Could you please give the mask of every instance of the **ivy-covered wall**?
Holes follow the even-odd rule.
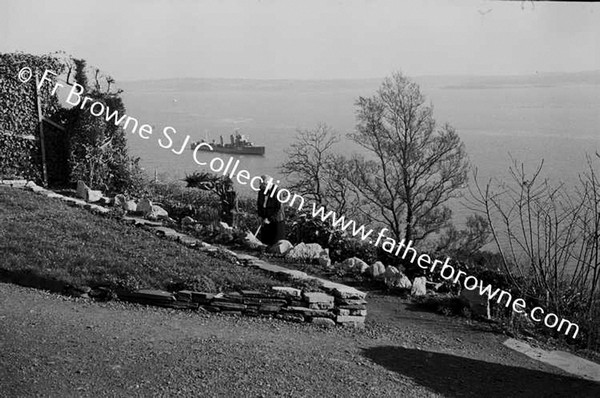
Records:
[[[0,178],[7,177],[22,177],[39,181],[41,174],[40,150],[38,136],[38,123],[37,106],[35,98],[35,77],[24,83],[18,77],[20,69],[28,66],[35,74],[36,70],[41,78],[45,69],[49,69],[60,75],[66,68],[60,59],[52,55],[39,56],[21,53],[0,53]],[[58,98],[51,94],[52,85],[46,83],[42,88],[40,95],[43,116],[51,118],[60,108]]]

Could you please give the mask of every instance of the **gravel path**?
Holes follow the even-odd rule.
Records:
[[[367,327],[361,331],[337,328],[323,329],[308,325],[253,318],[241,318],[146,307],[115,302],[99,303],[68,298],[32,289],[0,283],[0,397],[30,396],[140,396],[313,397],[317,396],[362,397],[518,397],[596,397],[600,396],[600,385],[566,376],[559,370],[532,360],[501,345],[502,337],[483,331],[461,319],[446,318],[433,314],[411,311],[397,298],[374,295],[370,297]]]

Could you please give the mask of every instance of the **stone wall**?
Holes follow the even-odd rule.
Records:
[[[298,289],[289,287],[273,287],[272,292],[244,291],[217,294],[184,290],[173,293],[157,290],[141,290],[134,292],[123,292],[118,294],[119,299],[144,304],[175,308],[182,308],[196,310],[204,310],[223,314],[270,317],[297,322],[309,322],[324,326],[333,326],[337,324],[347,326],[360,327],[364,325],[367,313],[366,300],[359,298],[352,298],[336,296],[321,292],[304,292]]]

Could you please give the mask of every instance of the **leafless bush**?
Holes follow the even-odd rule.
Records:
[[[592,158],[588,158],[587,172],[583,173],[573,187],[562,184],[554,185],[540,178],[543,163],[531,174],[526,173],[524,167],[515,161],[510,169],[512,180],[508,183],[489,180],[483,186],[475,174],[475,187],[471,189],[470,209],[480,212],[486,217],[497,249],[501,256],[503,268],[514,286],[531,301],[544,306],[547,310],[566,316],[580,325],[586,340],[585,345],[592,349],[599,349],[600,321],[598,282],[600,278],[599,246],[600,242],[600,186]]]

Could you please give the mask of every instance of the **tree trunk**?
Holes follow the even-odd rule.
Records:
[[[405,234],[404,238],[406,243],[410,242],[412,239],[413,232],[412,228],[413,214],[411,206],[407,206],[406,226],[405,230]]]

